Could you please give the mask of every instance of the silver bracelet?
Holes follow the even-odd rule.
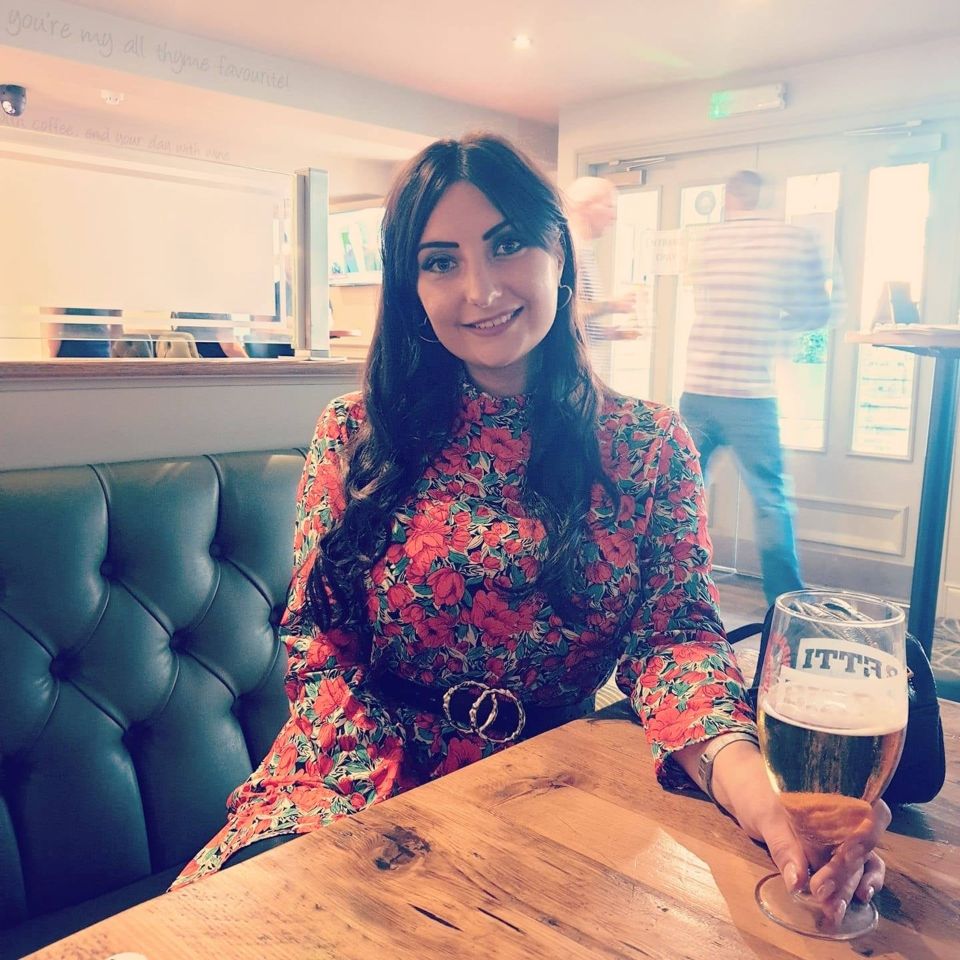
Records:
[[[759,747],[759,740],[755,734],[741,731],[717,735],[708,745],[698,759],[697,766],[697,771],[700,788],[713,802],[719,806],[712,789],[712,783],[714,764],[717,756],[726,746],[739,741],[748,741]]]

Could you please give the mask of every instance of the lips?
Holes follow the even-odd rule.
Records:
[[[514,310],[509,312],[504,312],[491,317],[486,318],[464,325],[467,329],[482,333],[493,332],[498,330],[506,326],[519,315],[523,308],[519,307]]]

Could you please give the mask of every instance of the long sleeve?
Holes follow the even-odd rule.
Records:
[[[710,575],[712,549],[707,529],[703,484],[697,456],[686,428],[674,412],[665,408],[658,414],[659,448],[645,468],[655,488],[648,500],[647,524],[638,544],[642,580],[641,595],[630,622],[625,650],[617,669],[617,681],[642,723],[653,753],[658,778],[667,786],[680,787],[691,785],[682,768],[668,759],[674,751],[725,732],[754,729],[752,713],[746,702],[743,679],[724,634],[717,607],[718,594]]]
[[[404,732],[364,684],[370,661],[358,636],[348,629],[319,630],[312,621],[306,601],[307,580],[316,557],[317,543],[344,509],[341,470],[342,452],[362,413],[356,395],[334,400],[321,416],[306,460],[298,494],[294,554],[294,573],[280,633],[288,652],[287,690],[291,714],[259,768],[229,797],[227,824],[188,865],[174,884],[175,888],[220,868],[237,850],[257,840],[284,834],[307,832],[387,797],[399,788],[404,756]]]
[[[320,417],[306,462],[298,496],[297,523],[294,544],[294,574],[280,636],[288,651],[286,689],[295,722],[289,741],[274,746],[289,750],[295,747],[298,755],[290,778],[301,785],[307,780],[312,792],[308,802],[299,794],[298,804],[307,816],[300,819],[310,829],[390,795],[401,771],[403,735],[401,729],[363,683],[369,668],[369,654],[357,633],[340,627],[321,632],[313,623],[306,601],[307,580],[317,556],[317,543],[343,512],[342,455],[349,437],[358,428],[359,403],[349,397],[334,401]],[[323,806],[323,814],[310,815],[309,808]]]

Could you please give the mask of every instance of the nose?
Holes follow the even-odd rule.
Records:
[[[499,297],[501,292],[498,283],[489,263],[484,260],[468,265],[466,272],[466,280],[465,295],[468,302],[473,305],[481,308],[489,306]]]

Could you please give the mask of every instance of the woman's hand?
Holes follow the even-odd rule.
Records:
[[[737,741],[719,752],[714,763],[712,785],[717,801],[737,820],[748,835],[766,845],[790,892],[796,892],[808,888],[823,910],[825,916],[837,923],[841,920],[852,898],[869,901],[884,884],[885,864],[874,849],[891,820],[890,808],[879,799],[858,827],[833,851],[807,843],[797,836],[784,809],[769,783],[758,749],[747,741]],[[690,773],[686,756],[681,761]]]

